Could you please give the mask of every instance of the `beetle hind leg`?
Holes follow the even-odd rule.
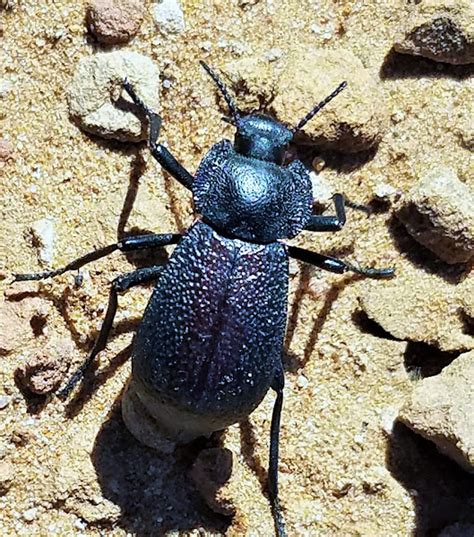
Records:
[[[281,364],[280,364],[272,385],[272,387],[277,394],[273,409],[271,426],[270,441],[270,451],[268,477],[268,492],[274,520],[276,532],[278,537],[286,537],[285,525],[279,502],[278,493],[278,471],[279,449],[279,439],[281,416],[283,402],[284,374]]]
[[[66,399],[79,381],[81,380],[99,352],[105,348],[118,306],[118,294],[129,289],[134,286],[149,282],[157,279],[163,267],[161,266],[155,266],[153,267],[143,268],[123,275],[116,278],[112,283],[107,311],[98,337],[88,357],[75,372],[64,387],[57,394],[60,399]]]

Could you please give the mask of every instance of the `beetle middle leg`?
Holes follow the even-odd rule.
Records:
[[[309,221],[306,225],[304,229],[310,231],[323,232],[338,231],[342,229],[346,222],[345,205],[343,194],[335,193],[333,198],[336,215],[334,216],[316,215],[312,215]]]
[[[339,273],[352,272],[376,279],[390,278],[395,274],[395,270],[392,268],[383,268],[381,269],[360,267],[349,263],[342,260],[306,250],[296,247],[288,246],[288,254],[292,257],[331,272]]]
[[[284,379],[284,374],[281,362],[272,384],[272,387],[275,391],[277,396],[275,401],[272,415],[270,439],[269,469],[268,474],[268,491],[275,523],[275,527],[278,537],[285,537],[286,533],[278,497],[278,471],[279,449],[279,439],[281,415],[283,401]]]
[[[113,280],[109,296],[109,300],[107,310],[97,339],[88,357],[75,372],[67,383],[65,387],[59,391],[57,395],[62,399],[66,399],[75,386],[81,379],[99,352],[105,348],[118,306],[118,294],[138,285],[146,283],[157,279],[163,268],[162,266],[152,266],[154,267],[143,268],[120,276]]]

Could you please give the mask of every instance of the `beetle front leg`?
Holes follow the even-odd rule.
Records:
[[[126,78],[122,85],[137,107],[144,112],[148,119],[150,128],[149,135],[149,144],[150,150],[153,156],[164,169],[184,186],[191,190],[194,179],[192,175],[183,167],[165,146],[157,142],[162,121],[160,116],[148,107],[136,93],[133,87]]]
[[[285,525],[279,502],[278,493],[278,472],[279,450],[279,439],[281,415],[283,401],[284,379],[284,373],[281,364],[275,377],[272,386],[276,393],[276,399],[274,405],[272,416],[270,439],[270,449],[268,479],[268,491],[272,509],[272,513],[274,518],[275,527],[278,537],[286,537]]]
[[[340,231],[345,224],[346,219],[344,198],[342,194],[336,193],[333,198],[336,216],[312,215],[309,221],[304,228],[304,230],[321,232]]]
[[[151,248],[161,247],[177,243],[180,239],[182,235],[169,233],[170,234],[151,234],[126,237],[117,243],[109,245],[89,253],[74,260],[62,268],[35,273],[13,274],[13,282],[24,281],[36,281],[50,278],[64,274],[66,272],[78,269],[93,261],[103,258],[117,250],[125,252]]]
[[[391,278],[395,273],[395,268],[385,268],[381,269],[360,267],[332,257],[327,256],[314,252],[309,251],[296,247],[288,246],[288,253],[291,257],[318,267],[331,272],[339,273],[352,272],[376,279]]]
[[[163,267],[159,266],[152,266],[154,267],[143,268],[120,276],[113,280],[110,292],[108,305],[104,320],[101,327],[99,335],[88,357],[75,372],[67,383],[66,386],[57,393],[58,397],[62,399],[66,399],[75,386],[82,378],[99,352],[105,348],[118,306],[118,294],[138,285],[158,279]]]

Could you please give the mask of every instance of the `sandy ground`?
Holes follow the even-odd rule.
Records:
[[[7,408],[0,411],[0,457],[15,468],[10,491],[0,498],[0,535],[158,535],[167,530],[173,535],[207,535],[222,534],[272,535],[272,524],[261,484],[265,479],[272,393],[246,423],[231,428],[221,442],[232,451],[243,478],[234,489],[238,513],[233,522],[211,512],[199,497],[187,473],[203,443],[181,448],[174,455],[162,456],[138,444],[124,428],[117,405],[129,372],[129,344],[151,289],[137,289],[122,297],[114,335],[93,376],[71,402],[43,401],[23,395],[15,383],[13,372],[53,335],[72,337],[77,347],[76,363],[84,357],[98,330],[107,301],[108,283],[117,275],[151,259],[115,255],[87,267],[83,287],[74,288],[74,274],[41,285],[41,294],[51,307],[45,333],[23,345],[19,351],[0,358],[0,391],[13,397]],[[391,435],[385,431],[415,382],[404,365],[433,354],[433,349],[388,339],[357,313],[358,297],[366,285],[386,285],[350,277],[338,277],[293,264],[289,312],[287,379],[281,441],[281,498],[290,535],[430,536],[451,522],[474,519],[474,480],[436,452],[435,447],[396,424]],[[172,85],[161,92],[163,136],[188,169],[194,170],[208,147],[233,131],[221,121],[218,109],[206,106],[214,90],[196,62],[202,57],[217,67],[234,58],[262,53],[276,47],[285,53],[303,44],[349,48],[380,80],[392,117],[389,130],[374,154],[335,159],[323,174],[338,190],[357,203],[370,203],[375,184],[382,181],[406,191],[426,165],[437,163],[453,167],[465,181],[474,184],[472,153],[461,147],[456,133],[472,89],[472,68],[444,66],[391,52],[394,37],[402,24],[406,3],[399,1],[262,1],[246,12],[229,1],[198,2],[183,1],[188,31],[175,37],[159,37],[148,14],[138,36],[128,47],[151,57]],[[47,216],[55,219],[55,267],[97,247],[113,242],[125,232],[185,230],[193,221],[190,195],[181,186],[161,173],[143,146],[123,145],[85,135],[68,119],[66,89],[79,59],[98,50],[84,30],[85,2],[21,0],[14,10],[2,13],[1,78],[11,82],[11,89],[0,101],[1,132],[15,147],[15,161],[0,170],[0,269],[23,272],[39,269],[37,256],[26,231],[33,222]],[[365,264],[394,265],[400,273],[411,270],[419,250],[395,221],[389,207],[369,215],[349,209],[347,226],[340,234],[324,237],[303,233],[293,243],[324,253],[345,256]],[[313,24],[329,25],[329,38],[310,30]],[[449,269],[436,267],[437,277],[448,277]]]

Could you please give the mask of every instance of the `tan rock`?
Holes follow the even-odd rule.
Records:
[[[49,342],[47,346],[38,353],[28,359],[17,371],[17,377],[22,384],[30,391],[37,394],[47,394],[57,389],[64,377],[70,363],[74,350],[74,345],[70,339],[62,338],[64,339],[54,339]]]
[[[123,80],[127,77],[134,87],[137,93],[151,109],[158,109],[159,72],[153,62],[146,56],[130,51],[113,51],[100,53],[87,57],[82,58],[79,62],[72,81],[69,87],[68,100],[70,115],[83,130],[103,137],[136,142],[147,138],[146,122],[142,121],[134,112],[136,110],[122,88]]]
[[[426,343],[437,347],[444,351],[466,351],[474,348],[474,337],[466,333],[464,321],[459,314],[459,310],[462,306],[456,287],[448,283],[441,277],[408,267],[391,280],[375,286],[372,283],[366,287],[360,298],[361,307],[369,317],[398,339]]]
[[[402,53],[423,56],[437,61],[455,64],[466,64],[474,62],[474,5],[471,0],[424,0],[411,6],[409,14],[404,32],[396,41],[394,45],[395,50]]]
[[[460,356],[448,366],[437,376],[427,378],[419,382],[412,395],[411,399],[401,410],[399,419],[417,433],[435,443],[439,451],[450,457],[468,472],[474,472],[474,350]]]
[[[397,213],[398,218],[404,223],[408,231],[419,243],[428,248],[444,261],[451,264],[467,262],[474,257],[474,191],[458,179],[456,174],[452,169],[440,167],[429,170],[402,200]]]
[[[0,495],[5,494],[9,489],[14,479],[14,468],[12,464],[6,461],[0,461]]]
[[[293,127],[318,103],[326,97],[346,79],[349,86],[309,122],[298,136],[301,142],[343,152],[351,153],[369,149],[379,143],[388,125],[388,116],[384,96],[371,72],[363,66],[362,62],[348,50],[321,50],[310,48],[303,48],[285,56],[285,61],[278,66],[255,58],[240,60],[227,65],[226,70],[232,82],[232,86],[238,97],[238,105],[245,109],[266,108],[279,120]]]
[[[351,153],[369,149],[379,143],[388,125],[388,113],[385,102],[385,98],[373,75],[351,51],[343,49],[333,50],[316,50],[312,49],[301,49],[290,55],[279,80],[279,91],[271,106],[278,118],[292,125],[296,125],[318,102],[323,100],[345,80],[348,84],[347,88],[312,119],[308,122],[300,135],[301,141],[330,149]]]
[[[145,0],[91,0],[87,12],[87,22],[90,30],[101,43],[112,44],[123,43],[128,41],[137,34],[143,20],[145,7]]]
[[[234,515],[235,509],[229,499],[221,496],[219,492],[231,476],[232,470],[232,452],[225,448],[204,449],[198,456],[194,463],[190,474],[197,488],[204,498],[212,510],[225,515]]]
[[[6,301],[0,302],[0,355],[8,354],[28,341],[41,332],[49,314],[49,305],[43,300],[37,297],[30,296],[19,301],[12,302]]]

